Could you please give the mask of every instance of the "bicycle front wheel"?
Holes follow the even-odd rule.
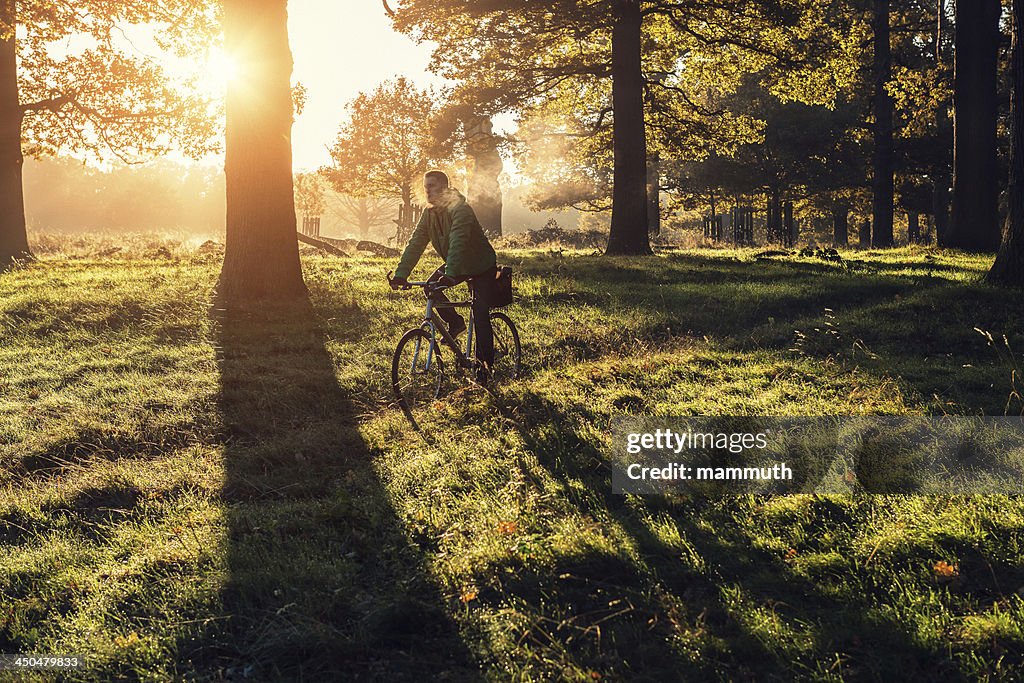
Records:
[[[519,377],[521,369],[521,358],[522,354],[519,336],[516,327],[508,316],[500,312],[491,312],[490,316],[494,338],[494,359],[490,378],[499,383]]]
[[[429,333],[422,329],[412,329],[405,333],[396,348],[393,359],[392,368],[393,391],[403,411],[415,425],[415,414],[428,407],[441,396],[446,369],[439,353],[439,346],[433,344]]]

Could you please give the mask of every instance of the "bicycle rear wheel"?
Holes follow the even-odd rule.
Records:
[[[521,358],[522,354],[519,336],[516,327],[508,316],[500,312],[491,312],[490,316],[494,337],[494,360],[491,372],[491,380],[499,383],[513,379],[519,376],[521,369]]]
[[[440,346],[432,344],[430,334],[422,329],[413,329],[406,332],[396,347],[392,364],[392,379],[394,395],[403,411],[415,426],[415,415],[427,408],[440,397],[445,385],[446,368],[439,352]]]

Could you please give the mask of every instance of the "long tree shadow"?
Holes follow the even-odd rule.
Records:
[[[876,356],[869,369],[899,377],[922,397],[941,396],[987,414],[1002,414],[1010,386],[1012,368],[976,329],[991,331],[997,340],[1005,332],[1013,349],[1020,345],[1021,305],[1003,290],[982,284],[937,279],[916,281],[890,274],[824,273],[818,264],[755,263],[694,255],[682,255],[641,267],[631,262],[611,263],[597,259],[577,258],[571,267],[558,271],[579,298],[597,297],[611,309],[632,311],[638,322],[620,335],[624,341],[635,337],[658,344],[673,336],[710,337],[719,348],[743,351],[758,349],[785,351],[794,345],[794,329],[812,335],[824,325],[825,308],[830,310],[832,329],[841,333],[839,338],[816,334],[824,343],[815,353],[821,356],[855,355],[855,345],[867,346]],[[553,343],[585,346],[583,357],[600,355],[605,352],[595,340],[575,339],[571,328]],[[541,276],[551,264],[542,260],[523,265],[526,272]]]
[[[312,307],[304,305],[289,309],[261,310],[257,313],[214,311],[221,382],[220,402],[225,438],[223,499],[226,512],[227,577],[222,597],[225,622],[195,657],[203,662],[207,676],[259,680],[480,680],[480,672],[444,609],[441,595],[429,577],[421,555],[408,540],[374,469],[372,456],[359,433],[350,398],[338,386],[334,367]]]
[[[812,263],[775,264],[688,255],[653,261],[643,267],[630,263],[618,263],[580,257],[558,273],[576,286],[569,302],[596,298],[601,304],[635,309],[654,314],[671,314],[679,322],[673,329],[735,342],[746,342],[750,331],[772,317],[784,328],[811,314],[820,314],[824,306],[852,313],[916,295],[929,302],[946,303],[938,312],[940,317],[953,318],[948,304],[960,297],[969,311],[991,310],[993,318],[1004,318],[1020,307],[1000,290],[978,284],[940,280],[913,282],[904,277],[882,273],[851,273]],[[524,272],[544,277],[552,266],[548,261],[540,260],[524,264]],[[571,293],[558,292],[545,297],[567,296]],[[916,318],[922,311],[909,311]]]
[[[897,668],[909,680],[962,679],[958,665],[946,651],[920,645],[909,626],[879,615],[876,595],[844,600],[821,590],[815,583],[794,573],[779,557],[762,548],[733,519],[736,508],[726,501],[695,498],[685,505],[651,499],[628,505],[623,497],[612,493],[609,459],[574,427],[581,419],[592,423],[596,416],[572,415],[533,391],[519,398],[520,433],[532,454],[557,482],[580,512],[598,519],[610,517],[633,539],[647,571],[618,572],[613,579],[620,592],[670,596],[668,600],[647,604],[647,612],[673,624],[669,632],[650,630],[648,638],[695,639],[705,644],[699,665],[681,655],[679,646],[664,649],[651,678],[672,678],[671,672],[730,679],[785,680],[808,677],[812,671],[828,669],[838,655],[844,659],[844,673],[858,680],[884,680]],[[680,551],[655,534],[644,518],[644,512],[668,517],[704,567],[695,570],[692,562],[681,561]],[[591,589],[605,578],[594,572],[575,577]],[[768,613],[781,627],[770,637],[763,626]],[[808,638],[812,645],[794,650],[794,641]],[[797,634],[791,642],[784,640],[786,632]]]

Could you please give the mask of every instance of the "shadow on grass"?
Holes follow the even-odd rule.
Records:
[[[625,646],[617,653],[632,679],[634,667],[648,680],[700,679],[783,680],[836,674],[832,664],[842,659],[842,674],[858,679],[885,680],[897,669],[908,680],[962,679],[958,664],[945,650],[921,646],[910,624],[900,624],[879,610],[886,596],[868,595],[839,598],[824,591],[815,583],[793,572],[780,557],[758,546],[757,540],[735,522],[735,501],[694,498],[679,504],[652,497],[628,503],[625,497],[612,494],[610,464],[602,451],[581,434],[574,425],[598,419],[592,415],[573,415],[543,397],[529,391],[519,404],[521,435],[530,450],[582,514],[598,519],[611,518],[636,543],[640,563],[617,562],[612,572],[601,557],[573,558],[572,565],[554,574],[573,590],[543,591],[557,580],[521,575],[515,595],[539,594],[548,612],[575,613],[579,607],[594,609],[586,600],[596,592],[626,600],[634,610],[600,624],[608,640]],[[689,547],[687,553],[659,538],[644,518],[646,514],[670,520]],[[699,557],[702,568],[685,559],[688,554]],[[587,660],[595,654],[584,651],[579,656]]]
[[[953,400],[964,409],[998,415],[1004,412],[1012,368],[1006,366],[975,328],[990,331],[998,339],[1005,331],[1013,348],[1021,346],[1019,331],[1024,322],[1018,300],[1006,291],[977,282],[958,282],[934,278],[914,278],[882,273],[847,273],[827,264],[751,262],[687,254],[638,265],[635,261],[579,257],[559,272],[582,299],[600,295],[611,309],[636,314],[636,325],[607,333],[608,341],[621,344],[633,337],[659,344],[673,336],[710,337],[719,348],[743,351],[755,348],[784,351],[794,345],[794,329],[810,335],[823,326],[824,310],[831,309],[839,336],[817,355],[852,355],[855,344],[864,345],[880,357],[866,369],[900,378],[925,400],[937,396]],[[608,352],[599,339],[578,339],[571,330],[552,342],[584,360]],[[541,277],[552,267],[549,259],[524,264],[524,271]]]
[[[335,369],[312,309],[306,306],[291,310],[261,311],[257,314],[213,312],[218,328],[218,357],[221,379],[220,405],[226,438],[223,495],[225,509],[227,581],[221,597],[226,617],[201,638],[191,655],[209,680],[234,677],[256,680],[480,680],[479,670],[444,610],[441,596],[431,581],[418,551],[409,542],[372,465],[372,458],[357,429],[350,398],[337,385]]]

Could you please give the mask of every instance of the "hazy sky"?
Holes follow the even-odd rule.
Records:
[[[331,161],[325,146],[330,146],[344,116],[344,105],[361,91],[371,90],[381,81],[399,75],[405,75],[421,86],[441,83],[440,79],[426,71],[431,49],[429,45],[417,45],[408,37],[394,32],[379,0],[289,0],[289,31],[295,66],[293,78],[308,87],[308,102],[303,114],[297,119],[293,131],[293,153],[295,170],[313,170]]]

